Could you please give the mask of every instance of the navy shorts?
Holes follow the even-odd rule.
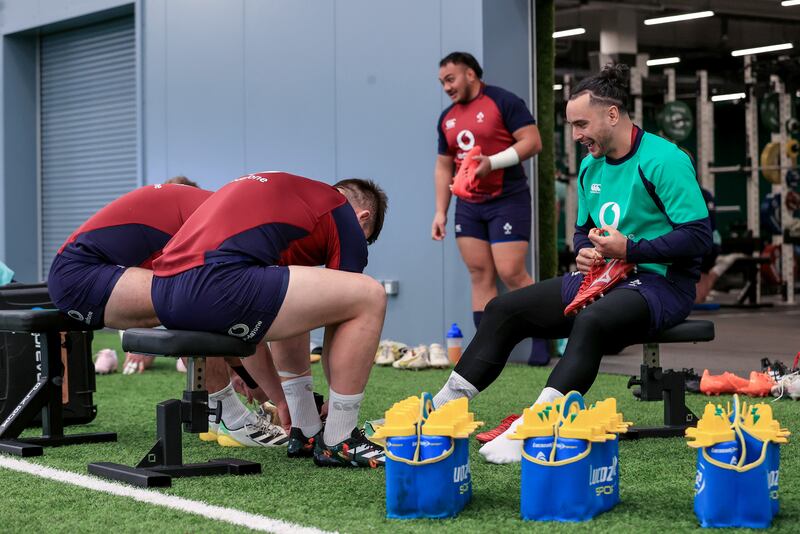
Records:
[[[683,322],[688,316],[694,304],[694,295],[680,289],[677,283],[670,281],[666,277],[650,272],[643,272],[632,274],[612,288],[611,292],[621,290],[633,290],[639,292],[647,303],[650,313],[650,335]],[[583,278],[582,274],[575,272],[567,274],[562,277],[562,302],[566,307],[575,297]]]
[[[159,319],[166,328],[205,331],[225,334],[253,343],[260,341],[267,332],[275,318],[283,302],[289,282],[289,268],[280,266],[269,266],[247,263],[215,263],[197,267],[171,277],[153,277],[152,292],[153,305]]]
[[[472,203],[458,198],[456,203],[455,218],[455,237],[470,237],[493,243],[497,243],[517,241],[530,241],[531,229],[531,199],[530,192],[527,188],[517,193],[482,203]]]
[[[65,250],[54,259],[48,277],[48,292],[57,308],[77,320],[85,323],[95,329],[104,327],[104,309],[117,282],[125,270],[122,266],[104,263],[100,259],[71,253]]]

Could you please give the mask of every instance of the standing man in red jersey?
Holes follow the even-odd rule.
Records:
[[[541,139],[533,118],[522,99],[507,90],[482,82],[483,71],[477,60],[467,52],[452,52],[440,61],[439,80],[453,104],[442,112],[437,124],[438,138],[438,153],[435,170],[436,209],[432,225],[432,238],[439,241],[444,238],[453,177],[469,151],[476,146],[481,147],[482,155],[474,157],[480,162],[475,172],[477,179],[475,187],[457,198],[455,213],[455,233],[457,245],[471,277],[473,320],[477,330],[487,303],[497,295],[496,277],[511,291],[534,283],[525,266],[531,231],[531,197],[526,175],[521,163],[541,151]],[[534,338],[529,364],[544,365],[550,361],[549,348],[545,341]]]

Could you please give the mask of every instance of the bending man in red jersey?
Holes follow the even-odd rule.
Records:
[[[302,352],[274,350],[273,354],[289,408],[292,422],[288,451],[291,457],[313,456],[316,465],[376,467],[383,464],[383,451],[366,440],[356,427],[360,406],[384,320],[386,299],[382,285],[361,273],[367,264],[367,244],[375,241],[382,227],[387,196],[371,181],[351,179],[332,186],[278,171],[246,175],[231,182],[210,197],[175,235],[154,264],[153,306],[165,327],[219,332],[253,342],[305,338],[312,329],[325,326],[323,365],[330,387],[328,415],[324,430],[313,398],[312,381],[306,343]],[[260,342],[259,353],[267,349]]]
[[[159,184],[142,187],[108,204],[77,229],[60,248],[51,266],[48,281],[48,289],[55,305],[70,316],[95,328],[105,326],[120,329],[158,326],[160,322],[154,311],[151,298],[152,264],[167,243],[195,210],[211,196],[212,192],[184,185]],[[257,446],[273,446],[286,445],[288,437],[282,428],[248,410],[236,395],[229,383],[228,370],[222,362],[211,358],[208,365],[209,406],[213,409],[218,401],[222,403],[222,420],[231,437],[238,445]],[[288,416],[288,411],[278,379],[268,355],[259,359],[247,358],[243,362],[249,373],[278,407]],[[257,432],[257,439],[249,438]],[[216,424],[210,431],[216,433]]]

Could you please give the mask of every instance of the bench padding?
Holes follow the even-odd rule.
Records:
[[[7,331],[31,333],[41,333],[53,331],[59,332],[68,331],[91,331],[91,327],[68,316],[57,310],[2,310],[0,314],[0,331]]]
[[[137,328],[124,331],[122,342],[122,346],[125,351],[145,354],[171,356],[177,357],[184,356],[227,356],[246,357],[252,355],[256,351],[256,346],[229,336],[206,332],[178,330],[150,329]]]
[[[713,340],[715,336],[714,324],[710,321],[702,320],[687,320],[667,330],[661,332],[653,338],[646,341],[648,343],[667,343],[690,342],[705,342]]]

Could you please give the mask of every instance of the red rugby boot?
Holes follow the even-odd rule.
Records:
[[[607,262],[599,265],[596,265],[585,275],[580,287],[574,299],[566,308],[564,312],[565,316],[574,315],[587,306],[597,298],[599,298],[619,282],[627,278],[630,273],[634,270],[636,264],[631,264],[618,259],[612,259]]]
[[[496,428],[480,433],[476,435],[476,440],[481,443],[487,443],[495,439],[509,428],[512,423],[521,416],[518,414],[512,414],[503,419]]]
[[[453,194],[458,197],[466,199],[470,197],[470,191],[474,191],[477,187],[477,178],[474,173],[481,162],[473,159],[473,156],[481,156],[481,146],[474,146],[465,156],[460,165],[457,173],[454,179],[452,190]]]

